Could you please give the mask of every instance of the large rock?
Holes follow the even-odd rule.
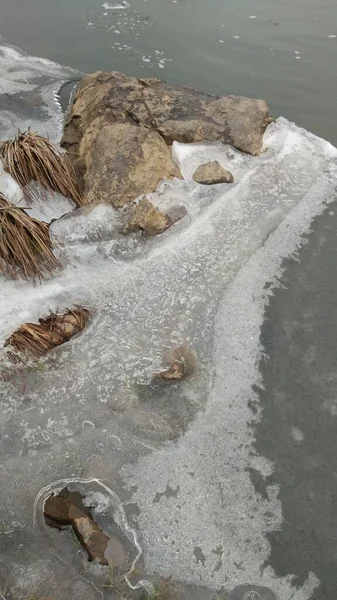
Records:
[[[206,185],[210,185],[226,183],[234,183],[234,178],[232,174],[221,166],[218,161],[214,161],[199,166],[196,170],[193,176],[194,181],[201,184]]]
[[[93,126],[84,136],[80,148],[81,172],[84,164],[84,189],[87,202],[101,202],[110,203],[117,207],[121,207],[130,202],[134,201],[139,195],[155,191],[158,184],[163,178],[177,177],[181,176],[178,168],[172,160],[170,151],[163,139],[156,131],[129,123],[115,123],[111,124]]]
[[[228,143],[245,152],[255,155],[261,152],[263,132],[271,121],[265,101],[232,96],[224,97],[211,96],[186,88],[168,85],[160,80],[129,78],[117,72],[108,73],[98,72],[84,77],[76,92],[73,104],[66,121],[62,143],[70,158],[82,183],[88,202],[110,202],[116,206],[121,206],[135,199],[138,195],[152,192],[163,177],[179,176],[179,170],[172,160],[169,145],[174,141],[184,142],[217,141]]]

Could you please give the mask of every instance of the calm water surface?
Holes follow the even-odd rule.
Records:
[[[0,0],[0,32],[8,43],[19,46],[31,54],[48,57],[62,64],[78,68],[86,72],[98,70],[121,70],[128,74],[159,76],[171,82],[189,85],[211,93],[248,95],[266,99],[275,117],[281,114],[337,145],[337,132],[335,110],[337,90],[337,1],[333,0],[130,0],[118,0],[104,3],[100,0]]]

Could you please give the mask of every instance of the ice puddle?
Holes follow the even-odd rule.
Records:
[[[162,236],[146,241],[136,234],[126,237],[119,235],[119,217],[110,206],[99,206],[88,214],[81,208],[51,225],[66,266],[59,274],[37,286],[24,281],[0,280],[0,345],[21,322],[37,321],[39,316],[80,303],[90,307],[93,319],[82,335],[54,351],[36,366],[18,370],[11,379],[0,382],[0,467],[1,471],[0,546],[4,573],[11,573],[13,589],[38,588],[52,578],[62,581],[58,598],[68,597],[76,573],[84,586],[97,575],[84,560],[81,573],[63,563],[32,521],[34,501],[41,491],[59,480],[99,480],[124,507],[127,521],[139,532],[146,572],[170,575],[179,580],[229,590],[247,584],[270,588],[279,600],[308,600],[319,583],[313,572],[302,587],[295,587],[292,576],[277,577],[267,562],[270,549],[267,534],[281,526],[283,513],[276,486],[268,488],[268,499],[255,494],[247,468],[252,466],[266,476],[274,467],[254,450],[251,423],[260,417],[248,409],[253,384],[261,384],[258,366],[261,351],[259,337],[268,295],[282,273],[282,259],[293,255],[312,222],[336,196],[337,150],[327,143],[281,118],[269,127],[264,137],[265,151],[258,157],[247,156],[226,145],[174,145],[173,152],[185,179],[163,182],[150,200],[163,211],[183,206],[188,214]],[[33,58],[9,47],[0,47],[1,107],[8,93],[15,100],[0,113],[2,139],[12,136],[16,127],[34,129],[55,139],[60,135],[61,110],[54,96],[61,82],[75,76],[74,72],[42,59]],[[182,345],[191,347],[199,359],[196,374],[177,385],[159,388],[151,384],[153,374],[164,367],[171,348]],[[198,165],[215,159],[234,174],[235,184],[204,187],[193,182],[192,175]],[[37,199],[30,208],[32,216],[48,221],[72,210],[69,200],[51,195],[47,200]],[[19,191],[5,174],[0,172],[0,186],[19,201]]]

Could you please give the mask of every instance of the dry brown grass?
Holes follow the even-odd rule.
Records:
[[[33,218],[26,214],[25,210],[12,204],[0,193],[0,272],[14,278],[21,276],[35,280],[41,280],[45,274],[60,266],[59,263],[53,253],[53,245],[50,237],[48,225]]]
[[[72,310],[68,310],[64,313],[51,313],[46,317],[39,319],[39,324],[31,323],[27,323],[20,326],[5,342],[4,347],[10,346],[16,352],[37,358],[43,356],[50,350],[68,341],[77,334],[81,332],[85,327],[89,318],[89,311],[82,307],[77,307]],[[8,354],[12,362],[18,362],[14,355],[10,350]]]
[[[76,178],[74,170],[66,154],[59,152],[48,139],[41,136],[29,130],[23,133],[19,130],[16,139],[4,142],[1,146],[0,150],[4,168],[17,182],[23,189],[27,200],[29,201],[34,193],[31,188],[25,189],[25,186],[32,182],[37,182],[45,189],[57,192],[71,199],[78,206],[84,205],[85,201]]]

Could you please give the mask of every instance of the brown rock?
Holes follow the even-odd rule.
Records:
[[[70,525],[69,513],[70,505],[69,501],[64,498],[57,495],[56,496],[52,495],[53,496],[48,497],[44,505],[44,513],[45,519],[48,525],[56,528],[61,529],[65,527]]]
[[[153,206],[153,204],[146,199],[142,199],[139,203],[135,205],[130,218],[121,231],[124,235],[132,232],[141,230],[148,236],[154,236],[164,232],[166,230],[173,224],[171,218],[161,212]]]
[[[108,565],[109,563],[105,555],[105,553],[109,539],[93,520],[86,515],[82,513],[77,508],[72,511],[77,516],[73,519],[72,523],[74,531],[81,544],[87,552],[91,560],[95,560],[102,565]]]
[[[121,207],[133,201],[142,194],[153,192],[162,179],[177,176],[181,176],[178,168],[171,158],[171,152],[160,135],[155,131],[128,123],[115,123],[99,129],[94,128],[86,134],[84,141],[90,145],[83,157],[86,164],[85,186],[84,190],[88,202],[101,202],[110,203],[115,207]]]
[[[199,166],[196,170],[193,176],[194,181],[200,184],[209,185],[219,184],[226,183],[234,183],[234,178],[232,174],[221,166],[218,161],[214,161]]]
[[[164,381],[172,381],[182,379],[185,375],[185,368],[184,363],[177,360],[174,360],[171,365],[170,368],[155,375],[158,379],[159,378],[166,380]]]
[[[136,199],[139,195],[152,192],[163,177],[179,176],[179,170],[172,160],[170,150],[165,146],[175,141],[183,142],[220,141],[230,144],[243,151],[255,155],[261,153],[263,132],[271,121],[265,101],[232,96],[218,97],[207,95],[191,89],[169,85],[156,79],[139,79],[127,77],[117,72],[106,73],[98,72],[84,77],[76,92],[74,102],[65,124],[62,145],[66,150],[83,185],[88,202],[110,202],[116,206],[121,206]]]
[[[105,555],[110,538],[105,535],[103,531],[94,521],[90,511],[90,507],[84,507],[81,496],[78,492],[72,492],[66,488],[58,494],[49,496],[44,504],[44,516],[47,524],[52,527],[62,529],[68,526],[72,527],[76,536],[87,553],[90,560],[95,560],[102,565],[109,565],[108,559]],[[125,550],[123,556],[120,546],[124,547],[119,540],[118,553],[118,557],[127,556]]]
[[[195,355],[191,349],[187,346],[181,346],[174,349],[169,360],[170,360],[170,366],[167,370],[157,373],[154,377],[162,379],[167,382],[179,380],[190,374],[194,371],[196,363],[196,359]]]

